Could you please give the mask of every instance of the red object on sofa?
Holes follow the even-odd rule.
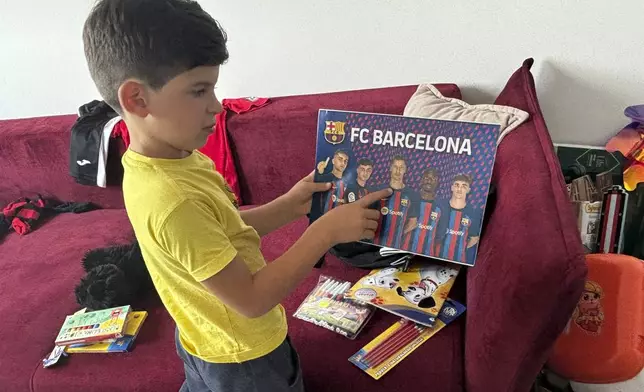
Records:
[[[239,204],[244,204],[241,195],[240,186],[231,146],[228,140],[228,132],[226,128],[227,123],[226,119],[229,112],[241,114],[258,109],[270,103],[270,100],[266,98],[241,98],[237,99],[223,99],[221,103],[223,108],[221,112],[216,115],[216,124],[214,128],[214,132],[208,137],[205,144],[199,150],[207,156],[212,159],[216,170],[220,172],[228,184],[238,200]]]
[[[526,124],[505,138],[515,137],[507,147],[500,148],[495,171],[499,198],[483,235],[479,263],[459,279],[452,293],[460,299],[467,276],[467,306],[466,315],[443,330],[377,382],[349,363],[346,359],[397,319],[380,311],[355,341],[289,317],[290,334],[301,355],[306,386],[309,391],[365,391],[436,390],[482,392],[495,391],[527,391],[552,343],[568,318],[583,284],[584,258],[577,259],[581,244],[568,242],[576,228],[562,223],[572,211],[565,211],[558,193],[563,192],[562,181],[553,175],[554,153],[543,142],[545,127]],[[102,189],[74,184],[67,172],[69,130],[76,116],[62,116],[0,122],[0,205],[33,192],[66,200],[95,202],[108,209],[81,214],[60,214],[26,236],[9,235],[0,245],[0,286],[3,290],[0,300],[2,347],[0,373],[0,391],[177,391],[184,377],[173,343],[174,324],[155,297],[134,306],[151,312],[131,353],[104,355],[73,355],[59,366],[43,370],[41,361],[53,347],[53,341],[64,317],[77,309],[72,289],[83,274],[80,259],[87,249],[130,241],[133,235],[117,188]],[[315,122],[318,108],[400,113],[417,86],[400,87],[272,99],[272,105],[243,115],[229,115],[227,127],[237,162],[243,200],[249,204],[261,204],[284,192],[314,168]],[[365,273],[328,256],[324,267],[315,271],[283,302],[290,316],[322,274],[354,280]],[[262,238],[262,248],[268,261],[275,259],[305,230],[307,222],[304,218]],[[517,208],[520,203],[531,203],[535,216],[528,223],[517,219]],[[442,94],[459,98],[460,93],[456,85],[439,85]],[[534,188],[520,188],[528,171],[535,171]],[[549,247],[534,243],[536,238],[548,241]],[[516,243],[507,244],[510,230]],[[509,189],[517,200],[509,200]]]

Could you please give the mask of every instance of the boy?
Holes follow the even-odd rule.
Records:
[[[366,208],[367,203],[388,195],[387,191],[376,193],[364,202],[343,206],[317,220],[287,252],[270,264],[266,264],[259,250],[260,237],[309,211],[312,193],[329,190],[329,184],[313,183],[311,175],[298,182],[287,194],[264,206],[240,212],[234,206],[235,199],[209,159],[197,151],[212,131],[215,115],[223,109],[214,94],[220,65],[227,60],[226,37],[215,20],[191,0],[100,0],[90,14],[83,28],[84,47],[90,73],[103,99],[124,118],[131,136],[130,146],[122,160],[125,172],[123,186],[125,205],[147,266],[162,301],[177,325],[176,345],[187,375],[181,391],[280,391],[303,390],[297,355],[288,340],[284,310],[279,303],[306,275],[325,252],[335,244],[373,237],[379,214]]]

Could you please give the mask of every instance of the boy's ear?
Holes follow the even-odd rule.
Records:
[[[119,101],[123,111],[139,117],[146,117],[149,113],[148,107],[149,103],[149,99],[148,92],[145,86],[141,83],[139,81],[130,79],[126,81],[119,87],[118,94]]]

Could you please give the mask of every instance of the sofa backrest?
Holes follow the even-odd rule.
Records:
[[[294,184],[313,170],[315,165],[317,115],[319,109],[347,110],[391,114],[402,114],[406,104],[418,86],[403,86],[321,94],[272,98],[270,104],[254,111],[241,114],[229,114],[227,120],[227,129],[231,144],[240,181],[243,204],[263,204],[288,191]],[[436,84],[444,96],[461,98],[459,87],[453,84]]]
[[[320,108],[396,114],[402,114],[407,102],[418,86],[408,86],[272,98],[270,104],[255,111],[242,114],[229,113],[227,117],[227,129],[240,178],[243,204],[263,204],[282,194],[314,168],[317,114]],[[0,120],[0,207],[20,197],[28,197],[40,194],[45,197],[54,197],[63,201],[94,202],[105,208],[124,208],[120,181],[122,177],[120,159],[122,144],[119,138],[111,141],[107,168],[108,187],[104,188],[77,184],[69,174],[69,155],[71,128],[77,118],[76,114],[11,120]],[[446,96],[460,98],[460,91],[455,84],[438,84],[438,88]]]
[[[64,115],[0,121],[0,208],[12,201],[21,197],[32,197],[39,194],[45,197],[54,197],[62,201],[94,202],[104,208],[123,208],[123,200],[119,177],[110,174],[119,172],[120,164],[118,143],[110,143],[110,157],[107,164],[108,178],[115,181],[106,188],[102,188],[77,184],[69,173],[70,142],[71,128],[77,118],[77,115]]]

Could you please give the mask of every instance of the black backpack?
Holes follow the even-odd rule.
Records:
[[[355,267],[365,269],[376,269],[390,267],[402,268],[402,270],[406,270],[413,254],[402,253],[384,256],[380,254],[380,247],[366,243],[354,242],[337,245],[330,249],[329,253],[337,257],[344,262]],[[316,268],[320,268],[324,261],[324,257],[316,264]]]

